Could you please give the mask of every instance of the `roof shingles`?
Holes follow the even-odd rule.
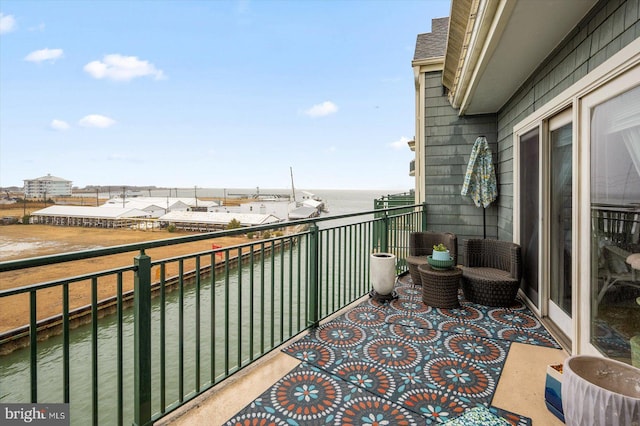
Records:
[[[442,18],[436,18],[432,20],[432,32],[430,33],[419,34],[417,37],[416,46],[414,56],[414,60],[442,57],[445,55],[448,32],[449,21],[449,17],[444,17]]]

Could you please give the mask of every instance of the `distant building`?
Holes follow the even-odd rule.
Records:
[[[24,192],[25,198],[40,198],[58,196],[72,196],[72,181],[66,180],[49,174],[45,176],[33,179],[24,179]]]
[[[171,224],[180,229],[204,232],[225,229],[232,220],[237,220],[243,227],[247,227],[277,223],[283,220],[269,214],[250,213],[204,212],[182,211],[172,211],[158,219],[165,224]]]
[[[31,213],[30,219],[30,223],[37,224],[64,226],[92,227],[109,228],[144,228],[154,225],[147,221],[151,216],[148,212],[133,208],[127,207],[102,207],[80,206],[63,206],[55,205]]]
[[[146,211],[150,211],[146,206],[155,206],[163,210],[162,215],[171,211],[206,211],[210,208],[218,206],[217,202],[209,201],[205,201],[194,198],[162,197],[151,197],[138,196],[134,197],[117,197],[109,199],[104,205],[106,207],[132,207]],[[158,217],[154,213],[154,217]]]

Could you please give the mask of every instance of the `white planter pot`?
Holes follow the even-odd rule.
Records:
[[[434,250],[432,253],[432,259],[435,260],[449,261],[451,258],[449,250],[445,251],[438,251]]]
[[[370,257],[370,270],[373,289],[380,295],[388,295],[392,293],[394,288],[396,277],[396,256],[391,253],[373,253]]]
[[[563,370],[563,380],[561,389],[563,410],[566,424],[570,426],[587,425],[612,426],[637,424],[640,417],[640,369],[612,359],[594,356],[578,355],[565,360]]]

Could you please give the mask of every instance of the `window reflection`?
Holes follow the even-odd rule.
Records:
[[[640,86],[629,91],[594,108],[592,113],[591,130],[591,201],[592,223],[592,325],[591,341],[604,355],[631,363],[631,346],[639,346],[636,350],[640,350],[640,298],[640,270],[633,269],[627,261],[629,255],[640,251]]]

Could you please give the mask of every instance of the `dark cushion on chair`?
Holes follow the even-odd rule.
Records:
[[[475,268],[471,268],[463,266],[461,268],[469,279],[477,280],[494,281],[498,280],[501,281],[513,282],[517,282],[517,280],[511,277],[511,273],[500,269],[479,267]]]
[[[519,245],[511,242],[487,239],[471,239],[464,241],[463,248],[465,265],[461,269],[463,270],[462,285],[465,298],[474,303],[491,306],[511,306],[514,302],[519,288],[522,271],[521,250]]]
[[[427,263],[427,256],[432,255],[434,245],[441,243],[445,245],[449,250],[450,255],[454,261],[454,264],[457,264],[457,237],[454,233],[442,232],[422,231],[424,232],[414,232],[409,235],[409,255],[406,260],[410,275],[415,285],[421,285],[421,277],[418,271],[418,266]]]
[[[457,245],[457,237],[455,234],[447,232],[439,232],[426,231],[422,232],[414,232],[409,235],[409,254],[412,256],[423,256],[425,257],[431,255],[433,251],[433,246],[442,243],[450,250],[450,256],[454,259],[454,263],[457,264],[457,254],[458,250]]]

